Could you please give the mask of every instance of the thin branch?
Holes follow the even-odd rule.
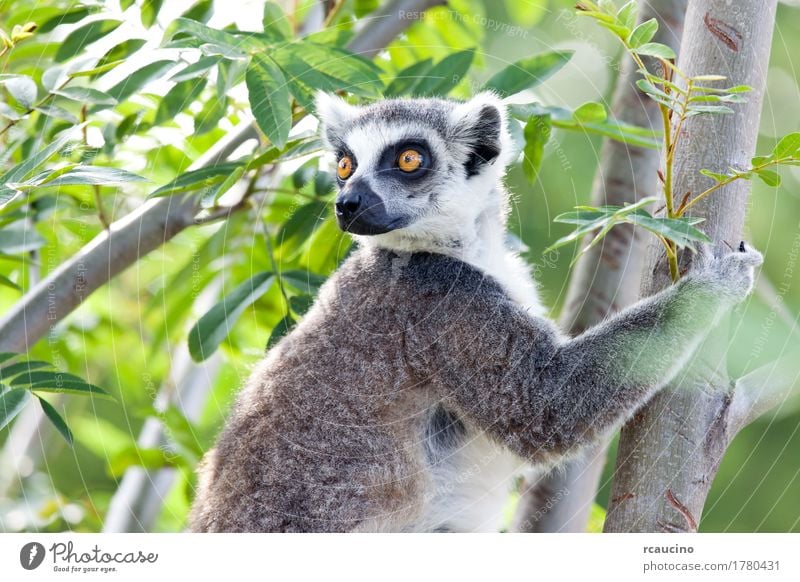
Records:
[[[389,3],[366,19],[366,23],[357,36],[353,38],[348,46],[349,50],[366,58],[372,58],[407,28],[419,20],[425,11],[435,6],[446,4],[446,0],[395,0]]]
[[[800,359],[800,348],[795,348],[788,354],[758,368],[735,381],[732,401],[729,416],[729,433],[731,439],[740,430],[763,414],[785,401],[800,381],[800,368],[797,363]]]

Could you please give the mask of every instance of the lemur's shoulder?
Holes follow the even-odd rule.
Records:
[[[380,297],[397,299],[399,295],[408,296],[410,300],[423,300],[427,298],[443,298],[462,299],[468,296],[491,301],[508,300],[506,293],[497,281],[471,264],[451,256],[433,252],[416,252],[404,253],[376,247],[362,247],[355,251],[341,266],[335,277],[334,286],[340,290],[350,284],[358,288],[368,286],[377,291]]]

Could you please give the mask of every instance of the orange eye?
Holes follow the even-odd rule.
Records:
[[[412,172],[420,168],[424,161],[423,155],[415,149],[408,149],[401,153],[398,159],[398,167],[405,172]]]
[[[353,172],[353,164],[352,159],[348,156],[343,156],[339,161],[337,167],[337,174],[340,180],[345,180],[351,176]]]

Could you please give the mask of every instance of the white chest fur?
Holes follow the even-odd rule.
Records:
[[[433,467],[434,493],[427,509],[422,529],[427,531],[443,526],[452,531],[480,531],[495,532],[502,528],[505,508],[509,499],[509,494],[518,476],[530,470],[530,466],[510,451],[496,444],[480,431],[468,428],[464,441],[446,460]],[[544,313],[535,285],[523,260],[505,248],[503,230],[495,220],[477,229],[481,236],[466,249],[463,258],[497,280],[510,297],[533,315],[540,315]]]

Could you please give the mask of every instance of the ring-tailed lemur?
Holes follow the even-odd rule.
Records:
[[[624,311],[576,338],[564,338],[542,314],[535,287],[523,263],[504,244],[507,196],[501,183],[511,150],[504,106],[493,94],[481,94],[466,103],[437,99],[386,100],[359,109],[334,96],[320,95],[316,103],[325,139],[336,154],[339,192],[334,208],[340,226],[354,235],[360,246],[325,284],[311,310],[253,371],[215,448],[207,455],[201,470],[199,492],[189,520],[193,531],[456,531],[497,530],[512,479],[525,466],[551,466],[614,429],[675,375],[719,315],[748,295],[761,255],[752,249],[705,259],[676,285]]]

